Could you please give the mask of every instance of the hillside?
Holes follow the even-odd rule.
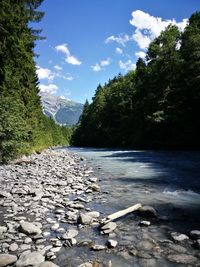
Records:
[[[54,118],[55,122],[59,124],[66,125],[73,125],[77,123],[83,109],[83,105],[79,103],[72,101],[61,98],[63,97],[54,96],[49,94],[43,93],[41,93],[41,100],[44,114],[48,117],[50,117]]]

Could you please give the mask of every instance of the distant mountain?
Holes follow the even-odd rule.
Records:
[[[51,95],[44,93],[40,93],[42,105],[43,107],[43,111],[46,116],[51,117],[56,121],[56,123],[64,125],[75,125],[78,121],[83,109],[83,104],[78,103],[73,101],[67,100],[61,97]]]

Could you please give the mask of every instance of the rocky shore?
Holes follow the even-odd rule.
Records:
[[[139,266],[143,267],[168,266],[200,266],[200,230],[194,230],[187,233],[176,232],[165,224],[167,218],[160,217],[156,210],[149,206],[143,206],[126,220],[123,218],[116,222],[111,221],[103,224],[102,219],[109,214],[104,215],[104,210],[98,207],[102,207],[106,200],[106,195],[110,192],[101,192],[98,178],[94,174],[94,170],[86,164],[83,158],[65,150],[49,150],[16,160],[7,165],[0,165],[0,267],[8,266],[25,267],[31,266],[36,267],[54,267],[58,266],[89,267]],[[79,254],[85,249],[84,256]]]
[[[93,170],[81,163],[82,159],[76,155],[70,154],[64,151],[54,150],[47,150],[39,154],[35,154],[28,157],[24,157],[9,164],[0,166],[0,267],[14,265],[18,267],[32,266],[49,267],[57,266],[51,261],[56,259],[57,254],[63,246],[72,246],[77,244],[76,237],[79,233],[78,229],[79,221],[83,224],[90,224],[95,223],[99,216],[99,212],[93,212],[86,208],[85,204],[91,202],[94,194],[98,194],[100,189],[97,183],[97,178],[92,176]]]

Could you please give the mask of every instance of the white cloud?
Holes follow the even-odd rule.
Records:
[[[54,68],[59,71],[60,70],[64,69],[60,66],[58,65],[55,65]]]
[[[116,53],[119,54],[123,54],[123,50],[121,48],[117,47],[116,49]]]
[[[136,52],[135,55],[136,57],[144,59],[146,57],[146,53],[142,51],[138,51],[140,52]]]
[[[120,59],[119,64],[120,68],[126,71],[133,70],[136,68],[136,64],[135,64],[129,59],[128,61],[124,62],[123,63]]]
[[[57,52],[61,52],[65,54],[66,57],[65,60],[68,64],[76,65],[80,65],[83,63],[75,57],[76,56],[71,55],[70,51],[66,43],[63,44],[59,45],[55,47],[55,48]]]
[[[142,49],[146,49],[152,40],[160,34],[169,24],[175,25],[179,26],[178,27],[181,31],[186,27],[188,19],[184,19],[180,22],[176,22],[176,20],[174,19],[164,20],[161,18],[152,16],[140,10],[137,10],[132,12],[132,19],[130,20],[130,24],[134,26],[136,28],[134,33],[132,37],[137,43],[140,48]]]
[[[105,43],[115,42],[123,46],[124,48],[125,46],[125,44],[132,39],[131,38],[131,37],[126,34],[121,34],[117,36],[115,36],[113,35],[109,37],[105,40]]]
[[[112,59],[108,58],[104,60],[99,61],[101,62],[100,63],[96,63],[96,64],[91,66],[91,67],[93,70],[93,71],[97,72],[102,70],[103,68],[104,67],[110,65],[111,61],[111,60]]]
[[[70,52],[67,46],[68,45],[64,43],[64,44],[59,45],[55,47],[56,51],[61,52],[67,55],[68,57],[70,54]]]
[[[83,63],[76,58],[77,57],[71,56],[67,56],[65,59],[66,62],[73,65],[80,65]]]
[[[41,92],[45,93],[54,94],[55,94],[58,90],[59,89],[57,85],[53,84],[46,85],[42,84],[41,84],[39,86]]]
[[[45,79],[49,80],[47,81],[51,81],[53,80],[55,76],[50,69],[39,67],[41,66],[37,66],[37,70],[36,71],[37,75],[40,80]]]
[[[91,67],[93,70],[93,71],[97,72],[101,70],[102,68],[101,67],[97,62],[96,64],[91,66]]]

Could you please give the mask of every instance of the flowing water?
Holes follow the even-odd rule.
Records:
[[[104,216],[138,203],[152,206],[157,210],[160,220],[152,221],[152,225],[147,228],[142,228],[137,226],[140,219],[133,214],[125,217],[118,221],[117,239],[121,248],[127,248],[130,250],[131,245],[134,247],[140,239],[151,238],[158,242],[164,240],[169,239],[169,233],[174,231],[187,234],[194,229],[200,229],[200,218],[199,214],[200,206],[200,153],[196,152],[181,152],[173,151],[169,152],[157,151],[144,151],[99,149],[69,148],[70,151],[77,153],[86,158],[88,164],[94,168],[96,176],[100,179],[100,184],[103,197],[96,200],[91,209],[100,211]],[[130,253],[122,249],[116,253],[112,252],[107,253],[98,251],[95,255],[88,250],[75,249],[72,253],[68,252],[63,259],[70,256],[72,258],[78,255],[90,259],[98,258],[107,262],[111,259],[113,264],[112,266],[118,267],[123,266],[127,267],[131,266],[179,266],[179,264],[170,262],[154,253],[152,265],[149,265],[144,262],[145,257],[138,258],[130,256]],[[88,234],[92,238],[98,240],[98,243],[105,243],[106,237],[100,237],[95,228],[92,233],[85,232],[85,238]],[[72,264],[68,266],[76,266]]]

